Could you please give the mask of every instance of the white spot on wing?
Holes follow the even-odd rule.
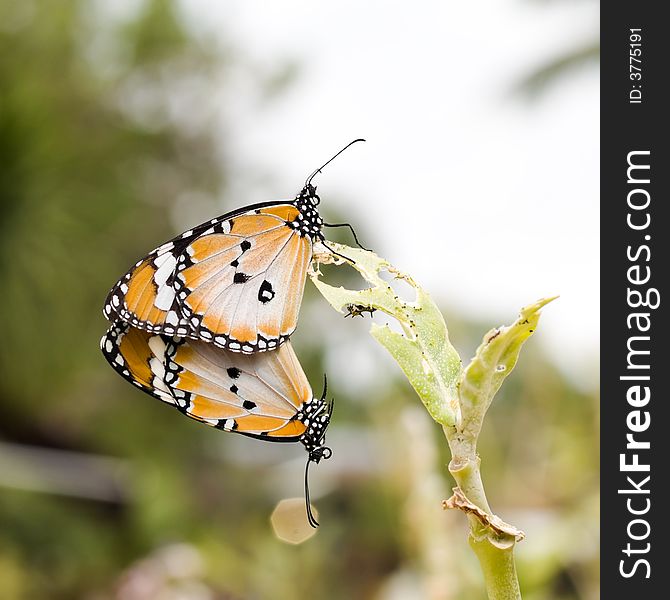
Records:
[[[150,349],[155,356],[161,358],[165,355],[166,345],[160,336],[153,336],[148,339],[148,344]]]
[[[172,242],[166,242],[166,243],[157,248],[154,252],[158,253],[162,253],[172,249],[174,247],[174,243]]]
[[[154,375],[152,386],[156,389],[164,392],[169,394],[169,389],[165,383],[164,380],[165,371],[164,366],[161,360],[155,357],[153,357],[149,362],[150,369]]]
[[[154,260],[157,270],[154,276],[154,281],[158,287],[159,286],[164,285],[170,275],[174,270],[176,266],[177,260],[171,253],[167,253],[158,257]]]
[[[161,310],[170,310],[175,296],[175,290],[170,286],[166,286],[166,281],[175,270],[177,259],[170,253],[166,253],[156,258],[153,263],[158,267],[153,278],[158,288],[157,296],[154,301],[154,305]]]
[[[171,308],[176,294],[175,290],[171,287],[166,285],[162,285],[158,290],[158,292],[154,301],[154,305],[161,310],[166,311]]]
[[[155,387],[154,391],[159,398],[165,402],[171,404],[176,404],[176,403],[173,397],[166,391],[157,387]],[[154,384],[155,386],[155,381]]]

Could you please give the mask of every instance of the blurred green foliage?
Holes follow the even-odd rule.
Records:
[[[107,368],[97,345],[106,325],[99,310],[110,286],[137,258],[175,233],[170,219],[178,203],[195,194],[207,201],[212,217],[245,201],[226,198],[227,169],[211,98],[227,83],[226,68],[240,57],[187,29],[171,1],[147,0],[121,14],[109,15],[109,4],[73,0],[46,3],[0,1],[0,325],[5,336],[0,351],[0,597],[18,600],[40,598],[224,598],[394,598],[467,599],[483,597],[478,567],[466,544],[466,527],[461,515],[441,512],[440,501],[450,495],[446,448],[440,431],[413,410],[419,400],[366,334],[368,323],[342,323],[309,288],[295,346],[316,389],[324,371],[362,347],[377,372],[364,388],[332,380],[337,407],[329,438],[335,457],[315,470],[312,486],[323,524],[316,536],[301,546],[289,546],[275,539],[268,521],[275,503],[284,496],[302,494],[303,451],[296,446],[271,445],[205,428],[133,389]],[[525,599],[593,599],[597,597],[598,424],[596,394],[581,389],[545,360],[534,341],[491,409],[480,442],[486,486],[495,512],[527,531],[528,539],[518,546],[518,564]],[[484,331],[499,323],[463,323],[447,310],[450,332],[459,349],[475,348]],[[276,76],[256,83],[275,94]],[[300,335],[318,329],[319,337]]]
[[[519,92],[529,99],[533,99],[549,90],[555,82],[562,78],[573,74],[586,67],[597,65],[600,58],[600,40],[596,21],[594,21],[594,28],[593,35],[585,39],[579,44],[565,49],[551,60],[540,65],[533,71],[522,78],[515,86],[514,92]],[[589,0],[579,0],[583,4],[591,4],[594,8],[594,17],[599,13],[599,3]],[[537,4],[542,3],[548,5],[557,2],[565,2],[565,0],[534,0]]]

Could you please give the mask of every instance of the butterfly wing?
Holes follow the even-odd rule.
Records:
[[[248,355],[222,350],[208,343],[164,336],[133,328],[124,323],[115,323],[102,339],[103,353],[115,370],[149,394],[173,405],[189,417],[224,430],[272,441],[298,441],[307,428],[299,419],[303,405],[312,401],[312,390],[290,344],[283,344],[276,352]]]
[[[312,242],[310,236],[303,236],[290,224],[297,221],[300,213],[294,206],[284,205],[255,211],[229,220],[225,232],[201,237],[193,241],[182,255],[177,270],[176,283],[182,310],[197,337],[233,351],[251,353],[277,347],[295,330],[309,264],[312,254]]]
[[[216,219],[209,223],[203,224],[176,237],[150,252],[146,257],[139,261],[117,282],[108,295],[103,308],[103,315],[112,322],[121,319],[140,329],[173,334],[188,335],[189,331],[188,324],[182,317],[176,300],[173,282],[178,258],[192,240],[206,230],[206,226],[216,226]]]
[[[120,318],[136,327],[153,332],[205,340],[235,352],[252,353],[275,348],[284,342],[296,328],[308,268],[312,255],[312,238],[301,230],[301,212],[292,204],[267,203],[228,214],[204,224],[161,246],[133,267],[111,291],[103,311],[108,319]]]
[[[161,361],[156,358],[148,342],[155,334],[131,327],[123,321],[116,321],[103,336],[100,343],[103,354],[111,366],[125,379],[152,396],[169,404],[177,405],[174,396],[161,380],[156,378],[155,371],[160,369]]]

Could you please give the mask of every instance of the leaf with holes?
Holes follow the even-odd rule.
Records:
[[[440,312],[428,294],[408,276],[398,271],[374,253],[332,243],[333,248],[337,253],[350,258],[354,261],[352,265],[372,287],[357,291],[328,285],[319,279],[321,273],[314,271],[311,275],[312,280],[326,300],[339,312],[348,313],[352,305],[360,308],[364,307],[381,311],[395,318],[402,329],[402,333],[395,332],[388,325],[380,326],[373,323],[370,334],[392,355],[407,377],[434,420],[443,425],[450,426],[455,424],[459,413],[457,387],[462,370],[460,357],[449,341],[447,326]],[[415,292],[415,300],[410,302],[401,299],[390,284],[380,276],[384,271],[411,286]],[[315,259],[320,262],[333,262],[332,254],[324,255],[315,254]]]

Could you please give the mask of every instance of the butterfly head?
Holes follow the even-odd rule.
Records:
[[[301,203],[306,206],[317,207],[320,203],[320,198],[316,192],[316,187],[310,183],[306,183],[298,195],[296,199],[296,203]]]

